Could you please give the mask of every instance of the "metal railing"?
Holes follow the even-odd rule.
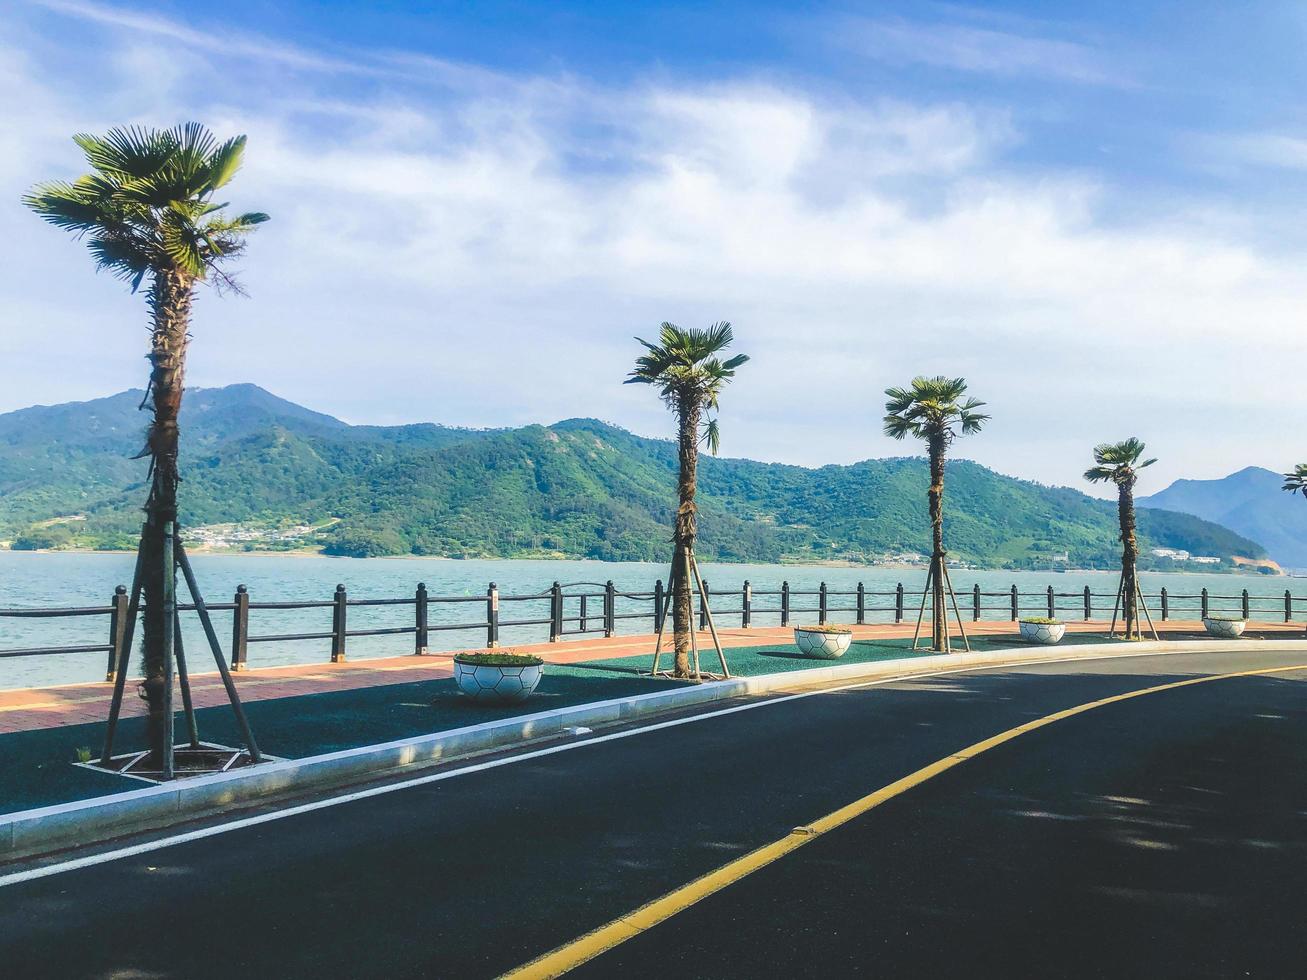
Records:
[[[250,644],[326,641],[331,662],[345,662],[351,638],[412,634],[414,654],[428,654],[432,632],[483,631],[488,649],[500,646],[501,630],[546,627],[549,642],[587,634],[615,635],[621,622],[648,621],[657,632],[666,606],[665,584],[660,580],[647,592],[620,591],[610,582],[557,583],[537,594],[503,594],[492,581],[483,595],[433,596],[421,582],[410,598],[350,598],[344,585],[337,585],[330,599],[253,602],[244,584],[238,587],[231,602],[206,604],[211,612],[231,612],[231,668],[247,668]],[[747,579],[739,590],[714,591],[705,579],[704,589],[717,620],[738,618],[742,628],[753,627],[757,616],[776,617],[783,628],[809,615],[822,625],[849,613],[853,623],[914,621],[924,595],[898,584],[893,590],[875,592],[858,583],[854,589],[838,590],[821,583],[817,589],[798,589],[783,581],[779,589],[755,589]],[[1045,590],[1021,592],[1015,584],[1005,591],[986,591],[978,584],[957,594],[959,605],[977,622],[988,616],[1016,620],[1023,615],[1091,619],[1111,616],[1117,594],[1090,591],[1060,592],[1049,586]],[[1237,613],[1250,620],[1291,622],[1307,611],[1307,596],[1293,596],[1290,590],[1271,595],[1252,595],[1246,588],[1236,594],[1174,593],[1163,587],[1158,593],[1144,593],[1145,604],[1159,621],[1205,617],[1212,613]],[[106,606],[0,609],[0,618],[43,619],[107,617],[106,642],[0,650],[0,658],[99,653],[106,656],[106,678],[111,681],[125,641],[128,600],[126,587],[119,585]],[[251,633],[252,613],[261,622],[268,613],[331,609],[330,629],[296,632]],[[351,611],[376,607],[412,607],[410,625],[350,628]],[[448,622],[433,622],[432,607],[442,605],[473,610]],[[707,613],[697,595],[691,598],[701,629],[707,628]],[[194,612],[194,604],[179,604],[180,611]]]

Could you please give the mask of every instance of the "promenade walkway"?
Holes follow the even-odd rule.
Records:
[[[439,652],[420,656],[406,655],[334,664],[328,662],[250,669],[234,675],[243,701],[253,702],[321,693],[355,690],[451,677],[453,652]],[[106,718],[113,685],[93,682],[58,686],[0,691],[0,734],[30,731],[99,722]],[[514,644],[512,651],[537,654],[550,663],[563,665],[603,659],[618,659],[653,653],[653,634],[588,637],[557,643]],[[718,630],[724,647],[753,647],[771,642],[792,643],[792,627],[724,628]],[[224,705],[227,701],[218,673],[193,673],[191,680],[196,708]],[[855,639],[904,639],[912,636],[913,623],[854,626]],[[966,624],[969,634],[978,636],[1013,635],[1017,632],[1015,624],[1007,620]],[[1303,635],[1303,624],[1249,623],[1248,635]],[[1157,626],[1163,636],[1204,635],[1201,621],[1168,621]],[[124,716],[144,716],[144,705],[130,682],[124,702]],[[1107,621],[1069,622],[1069,632],[1103,634],[1109,625]],[[707,632],[700,632],[700,650],[710,643]],[[706,670],[711,666],[711,656],[702,660]]]

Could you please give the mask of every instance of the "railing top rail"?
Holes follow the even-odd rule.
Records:
[[[98,606],[96,607],[29,607],[7,608],[0,609],[0,617],[11,618],[55,618],[102,615],[110,614],[113,610],[113,606]]]

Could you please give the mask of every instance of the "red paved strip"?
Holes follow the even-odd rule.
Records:
[[[252,669],[234,675],[243,701],[255,701],[451,677],[453,651],[420,656],[408,655],[343,663],[304,664]],[[104,721],[106,716],[113,686],[103,681],[51,687],[0,691],[0,734]],[[653,653],[654,635],[648,634],[604,638],[592,637],[558,643],[512,645],[511,650],[539,655],[549,663],[564,664]],[[792,643],[792,628],[724,628],[718,631],[724,647],[752,646],[771,641]],[[196,707],[210,707],[227,703],[218,673],[192,674],[192,694]],[[914,623],[852,626],[856,639],[883,639],[911,637]],[[1000,621],[966,624],[971,635],[1016,634],[1015,623]],[[1172,621],[1157,626],[1162,634],[1203,633],[1202,622]],[[1250,624],[1249,632],[1302,634],[1302,624]],[[130,683],[123,708],[125,716],[144,715],[144,705]],[[1108,625],[1106,621],[1068,623],[1069,632],[1103,632]],[[710,643],[707,633],[701,633],[700,647]]]

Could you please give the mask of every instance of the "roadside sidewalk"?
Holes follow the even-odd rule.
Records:
[[[323,693],[349,691],[451,678],[453,652],[439,652],[420,656],[410,655],[354,661],[341,664],[324,663],[255,668],[234,675],[242,700],[248,703]],[[101,722],[106,718],[113,685],[101,681],[68,685],[0,691],[0,735]],[[651,634],[609,637],[588,637],[557,643],[511,645],[512,650],[539,655],[550,664],[563,665],[652,654],[655,637]],[[792,627],[719,628],[719,635],[725,648],[738,648],[770,643],[792,644]],[[217,671],[192,674],[192,692],[197,709],[226,705],[226,697]],[[901,640],[912,636],[914,623],[852,626],[856,640]],[[1014,636],[1017,626],[1008,620],[967,623],[969,636]],[[1302,624],[1249,623],[1248,635],[1303,635]],[[1203,636],[1202,623],[1195,621],[1171,621],[1158,625],[1162,636]],[[144,717],[144,707],[130,683],[124,701],[124,717]],[[1109,624],[1105,621],[1068,622],[1069,633],[1103,633]],[[708,633],[699,632],[702,663],[710,670],[712,657]],[[705,645],[709,648],[708,658],[702,658]]]

